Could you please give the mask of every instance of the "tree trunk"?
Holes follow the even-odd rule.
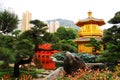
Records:
[[[19,77],[20,73],[19,68],[19,66],[23,64],[27,64],[31,62],[33,57],[34,56],[29,56],[29,58],[24,60],[25,59],[21,59],[18,63],[17,61],[14,65],[14,75],[12,76],[16,77]]]
[[[16,63],[14,65],[14,77],[19,77],[20,73],[19,69],[19,65],[20,64]]]

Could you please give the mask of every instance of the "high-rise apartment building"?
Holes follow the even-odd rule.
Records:
[[[26,12],[22,14],[22,32],[23,32],[30,29],[31,27],[31,26],[30,22],[32,18],[32,14],[30,12],[26,11]]]
[[[60,26],[60,25],[59,21],[55,21],[55,33],[57,30]]]
[[[59,21],[54,21],[56,22],[51,22],[47,23],[48,28],[48,32],[53,33],[57,31],[57,30],[60,26],[60,25]]]

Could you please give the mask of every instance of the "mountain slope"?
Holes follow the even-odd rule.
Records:
[[[59,19],[48,20],[45,22],[51,23],[49,22],[59,21],[61,27],[62,26],[63,26],[67,28],[73,28],[78,30],[79,28],[80,27],[76,26],[74,22],[70,20],[64,19],[59,18]]]

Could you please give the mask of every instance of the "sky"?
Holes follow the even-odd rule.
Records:
[[[106,28],[111,27],[110,24],[107,23],[108,21],[109,20],[114,16],[116,12],[120,11],[120,0],[0,0],[0,4],[6,9],[9,9],[15,12],[19,17],[20,20],[22,17],[22,13],[28,11],[32,13],[32,20],[37,19],[42,20],[40,21],[44,21],[58,18],[66,19],[74,21],[75,24],[79,19],[84,19],[88,17],[88,14],[86,14],[90,11],[92,12],[92,16],[99,19],[103,19],[106,23],[106,25],[102,26],[102,28]]]

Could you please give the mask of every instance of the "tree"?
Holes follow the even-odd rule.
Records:
[[[32,44],[29,40],[25,39],[21,39],[21,40],[16,42],[16,43],[13,47],[14,50],[15,48],[15,55],[16,53],[15,58],[16,59],[14,65],[14,76],[17,77],[20,75],[19,66],[25,64],[30,63],[32,60],[33,56],[35,52],[34,51],[34,44]]]
[[[39,44],[43,43],[42,37],[43,37],[46,32],[46,23],[45,25],[42,21],[38,20],[33,20],[29,22],[34,25],[33,26],[30,30],[24,32],[18,36],[16,35],[17,40],[13,47],[14,50],[15,48],[16,57],[15,55],[16,60],[14,66],[15,64],[14,69],[14,76],[17,77],[18,77],[20,73],[19,70],[19,65],[26,64],[26,63],[30,63],[32,61],[34,54],[35,53],[37,49]]]
[[[43,37],[43,41],[45,42],[52,43],[56,43],[60,41],[58,40],[60,40],[58,36],[57,36],[53,33],[46,32]]]
[[[77,31],[75,29],[71,28],[67,28],[60,26],[62,27],[58,28],[56,33],[54,34],[57,35],[58,38],[60,39],[59,42],[54,45],[53,48],[60,50],[66,51],[77,52],[77,44],[74,43],[73,40],[74,39],[77,37]]]
[[[2,34],[0,34],[0,61],[3,61],[5,63],[1,66],[1,70],[3,68],[7,68],[9,63],[11,63],[15,61],[15,57],[13,56],[15,56],[14,51],[12,48],[13,43],[12,45],[13,38],[11,36],[7,35],[6,36]]]
[[[120,22],[120,11],[119,11],[115,13],[114,17],[109,20],[108,23],[115,24],[119,24]]]
[[[35,45],[35,51],[37,49],[38,45],[44,43],[43,39],[42,39],[44,35],[45,34],[47,29],[47,25],[41,21],[39,20],[33,20],[29,22],[32,24],[33,24],[33,26],[30,30],[26,31],[21,34],[21,38],[28,39]]]
[[[77,48],[77,44],[74,43],[72,39],[67,39],[69,40],[61,40],[58,42],[66,44],[73,46]]]
[[[120,24],[119,26],[120,20],[120,12],[116,12],[115,16],[107,22],[110,22],[108,23],[115,24],[110,28],[108,28],[108,29],[104,31],[104,35],[103,39],[102,39],[104,43],[106,46],[106,48],[104,54],[102,54],[101,60],[111,63],[118,63],[116,62],[120,61]]]
[[[4,65],[3,63],[2,68],[4,68],[8,67],[9,62],[10,63],[14,63],[14,76],[17,77],[18,77],[20,73],[19,71],[19,67],[20,65],[30,63],[32,60],[32,58],[34,54],[34,44],[32,44],[30,40],[26,39],[24,39],[20,38],[19,31],[14,31],[17,33],[15,33],[16,35],[15,36],[11,35],[6,35],[0,34],[0,51],[1,57],[0,55],[0,60],[4,61]]]
[[[55,34],[59,37],[60,40],[65,39],[66,28],[65,30],[65,28],[61,26],[61,27],[58,28]]]
[[[92,52],[95,53],[98,51],[100,51],[101,47],[100,41],[99,41],[94,38],[90,38],[90,43],[86,44],[87,47],[93,47],[93,48]]]
[[[72,28],[66,28],[65,38],[66,40],[70,39],[74,39],[77,38],[77,30]]]
[[[54,45],[53,43],[52,49],[59,50],[60,51],[64,51],[77,52],[77,48],[69,44],[61,43],[55,43]]]
[[[77,31],[75,29],[71,28],[59,27],[61,28],[58,28],[56,33],[55,34],[61,39],[59,40],[63,40],[74,39],[77,37]]]
[[[120,31],[120,27],[115,25],[114,26],[106,30],[105,29],[103,40],[102,38],[104,45],[105,43],[106,48],[105,49],[104,55],[103,53],[102,58],[104,61],[112,63],[113,61],[115,63],[119,61],[120,59],[120,33],[119,35]]]
[[[9,35],[5,35],[9,33],[10,33],[15,29],[17,28],[18,22],[19,21],[17,15],[12,12],[11,12],[7,10],[3,10],[5,11],[0,11],[0,51],[1,57],[0,55],[0,60],[4,61],[3,68],[9,67],[8,66],[8,64],[15,61],[15,56],[14,58],[15,55],[13,47],[14,43],[13,40],[14,42],[14,37]]]
[[[43,42],[42,38],[46,32],[46,28],[47,29],[45,26],[47,25],[42,22],[43,21],[35,20],[31,21],[30,23],[34,25],[31,30],[26,31],[20,34],[20,31],[18,30],[14,31],[14,29],[16,29],[18,22],[19,21],[17,17],[14,13],[10,13],[10,12],[5,10],[4,12],[0,12],[0,32],[1,30],[0,37],[0,51],[1,57],[0,55],[0,60],[4,61],[6,67],[10,63],[14,63],[14,76],[17,77],[18,77],[20,73],[19,68],[20,65],[30,63],[32,61],[36,48],[37,50],[37,45],[38,45]],[[5,35],[3,34],[8,34],[9,33],[13,35]]]
[[[41,21],[37,20],[33,20],[29,22],[34,25],[31,29],[32,30],[30,30],[23,32],[24,33],[20,36],[23,38],[26,38],[31,40],[36,46],[36,49],[39,44],[47,43],[45,42],[50,43],[55,43],[59,41],[59,36],[58,38],[55,34],[47,32],[47,28],[48,29],[46,24]]]
[[[7,34],[11,32],[15,29],[17,28],[18,22],[19,22],[18,17],[17,15],[9,11],[5,10],[3,11],[1,11],[0,14],[0,31],[2,31],[2,33]]]

